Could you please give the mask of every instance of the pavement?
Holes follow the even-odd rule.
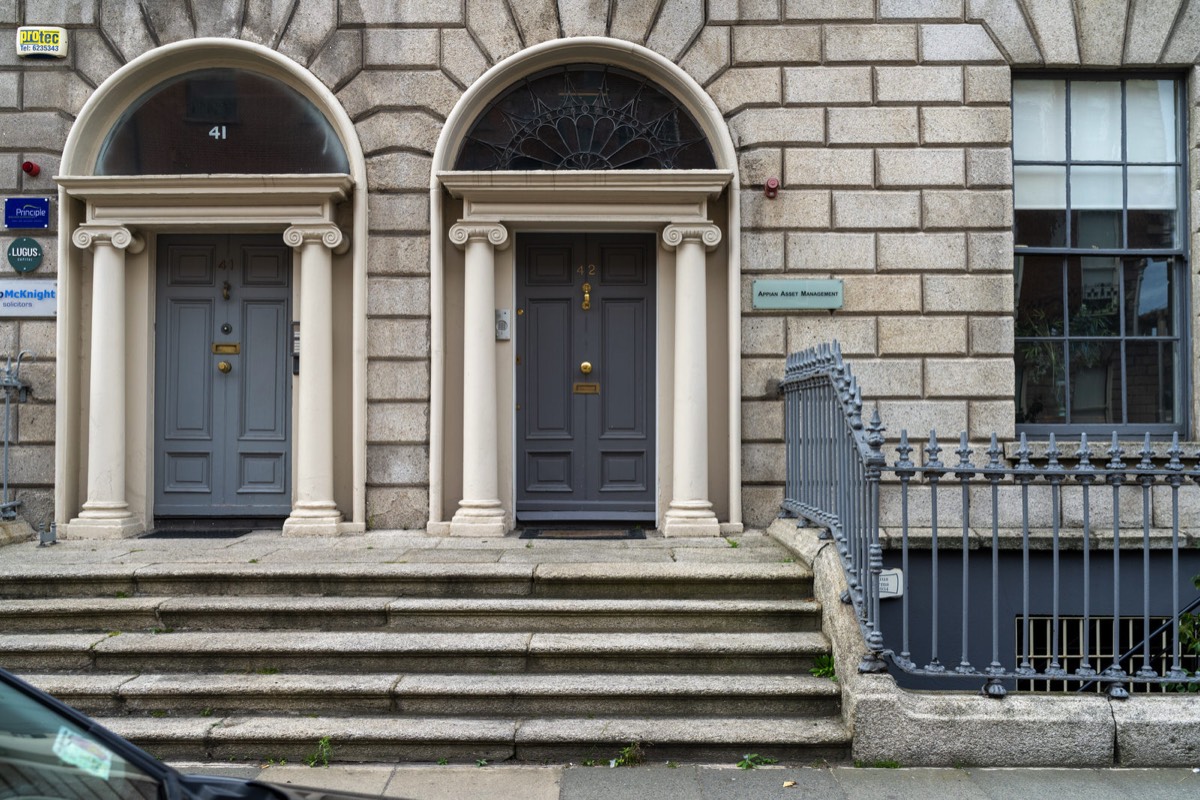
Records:
[[[959,800],[1038,800],[1042,798],[1102,800],[1192,800],[1200,796],[1200,769],[896,768],[859,768],[851,766],[788,767],[772,766],[744,770],[732,765],[661,764],[611,768],[606,763],[595,766],[469,765],[430,766],[394,765],[332,765],[328,767],[194,764],[176,763],[185,772],[231,775],[282,784],[359,792],[373,797],[423,800],[642,800],[783,800],[818,797],[822,800],[921,800],[948,798]]]

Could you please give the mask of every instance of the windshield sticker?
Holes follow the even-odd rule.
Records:
[[[76,767],[97,778],[107,781],[110,775],[113,756],[112,752],[92,741],[61,726],[52,751],[64,762]]]

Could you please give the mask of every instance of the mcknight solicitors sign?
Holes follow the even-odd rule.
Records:
[[[57,297],[57,280],[0,279],[0,318],[27,317],[56,317]]]

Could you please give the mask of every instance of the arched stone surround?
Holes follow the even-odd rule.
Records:
[[[472,252],[466,232],[486,222],[503,232],[491,238],[506,243],[511,225],[518,229],[637,230],[671,231],[673,223],[692,224],[690,230],[712,229],[705,239],[711,251],[725,234],[726,246],[709,260],[701,246],[698,263],[688,247],[683,247],[695,276],[722,275],[727,356],[721,365],[724,419],[714,423],[702,403],[687,404],[688,393],[676,392],[678,371],[657,373],[659,426],[675,435],[659,437],[657,522],[669,534],[717,534],[723,521],[729,530],[740,530],[740,357],[739,201],[736,191],[729,191],[722,207],[726,215],[710,219],[709,201],[738,185],[734,147],[719,109],[690,76],[660,55],[639,46],[607,38],[585,37],[544,43],[506,59],[488,71],[468,89],[447,118],[434,153],[430,191],[431,231],[450,229],[450,239],[467,248],[466,275],[488,274],[489,282],[481,289],[469,281],[465,288],[468,315],[491,307],[492,273],[503,273],[491,246],[484,243]],[[614,64],[647,76],[674,95],[699,123],[715,154],[716,171],[660,171],[520,173],[455,173],[453,164],[464,134],[489,100],[521,77],[551,66],[580,62]],[[500,421],[513,415],[511,388],[504,378],[512,363],[504,347],[491,348],[486,329],[464,343],[467,373],[496,381],[497,398],[480,407],[472,392],[489,390],[488,386],[464,385],[465,407],[454,416],[470,423],[448,422],[447,369],[463,370],[461,359],[447,348],[447,316],[459,299],[446,289],[447,254],[443,237],[433,235],[430,242],[431,301],[430,530],[455,533],[498,533],[513,526],[513,481],[511,428]],[[693,358],[690,345],[659,328],[660,362],[669,366],[684,357],[708,395],[703,341]],[[707,332],[704,289],[699,286],[696,305],[659,298],[660,322],[699,315],[679,330]],[[725,440],[723,472],[728,478],[719,493],[720,523],[713,513],[708,480],[709,431],[715,428]],[[463,424],[465,450],[490,455],[483,472],[500,474],[498,497],[473,497],[472,490],[492,491],[496,484],[479,478],[480,464],[465,465],[456,436],[447,436],[450,427]],[[660,289],[673,286],[674,238],[659,244]],[[497,307],[511,306],[511,277],[495,290]],[[496,367],[483,370],[472,362],[496,349]],[[681,455],[700,471],[684,480],[678,467]],[[462,471],[464,484],[446,492],[448,475]],[[451,503],[460,505],[451,523],[446,521]],[[480,413],[491,415],[481,429],[476,418]],[[664,347],[675,351],[671,357],[662,357]],[[665,398],[677,398],[668,409]]]
[[[113,73],[85,103],[66,141],[59,182],[59,229],[74,235],[60,237],[56,435],[55,514],[71,536],[127,536],[140,532],[153,522],[153,446],[154,236],[161,232],[276,232],[294,251],[298,319],[305,320],[309,347],[301,347],[301,390],[293,407],[293,511],[284,532],[331,534],[365,527],[365,371],[367,199],[365,165],[352,124],[338,102],[312,74],[267,47],[228,39],[195,39],[152,50]],[[152,86],[175,75],[210,66],[250,69],[283,81],[306,97],[330,121],[348,157],[351,175],[94,176],[92,172],[100,143],[125,108]],[[349,309],[349,335],[336,336],[331,322],[334,304]],[[349,387],[334,400],[334,385]],[[318,287],[305,296],[304,285]]]

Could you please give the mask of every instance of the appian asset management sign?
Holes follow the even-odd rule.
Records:
[[[759,309],[822,309],[826,310],[842,308],[844,303],[843,282],[839,280],[822,280],[786,279],[784,280],[757,280],[753,281],[752,300],[753,307]]]

